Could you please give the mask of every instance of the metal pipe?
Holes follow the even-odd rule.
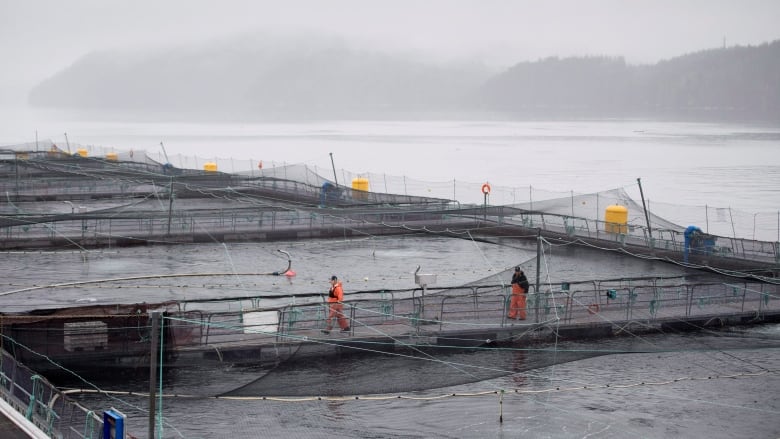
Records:
[[[541,244],[542,240],[541,233],[541,228],[537,228],[537,245],[536,268],[536,278],[535,293],[537,298],[535,308],[535,314],[536,322],[539,323],[539,304],[540,290],[539,291],[540,284],[540,271],[541,249]]]
[[[333,158],[333,152],[329,153],[332,165],[333,172],[334,176],[334,182],[336,186],[338,186],[337,175],[336,173],[335,166]]]
[[[649,214],[646,207],[642,188],[641,183],[641,179],[637,177],[638,186],[639,184],[640,194],[642,201],[643,208],[646,220],[648,232],[649,237],[652,238],[652,232],[649,218]]]
[[[166,163],[170,163],[170,161],[168,157],[167,153],[165,149],[162,141],[161,140],[160,145],[161,146],[166,162]]]
[[[148,436],[150,439],[154,439],[155,435],[156,394],[155,396],[157,381],[156,383],[157,360],[157,355],[160,319],[160,312],[153,312],[151,315],[151,337],[150,366],[149,391],[149,407],[148,430]]]

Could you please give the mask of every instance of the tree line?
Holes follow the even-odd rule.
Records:
[[[215,45],[187,50],[134,53],[103,52],[89,54],[32,89],[29,99],[33,105],[87,109],[158,110],[177,112],[275,114],[308,117],[393,117],[414,114],[436,115],[488,114],[503,117],[684,117],[780,121],[780,40],[755,46],[739,46],[701,51],[646,65],[630,65],[621,57],[592,56],[564,58],[553,57],[518,63],[501,72],[492,72],[481,66],[467,63],[444,65],[413,57],[355,50],[344,46],[301,46],[299,42],[289,46]]]

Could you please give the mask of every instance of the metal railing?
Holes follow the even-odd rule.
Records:
[[[0,365],[2,369],[0,376],[0,396],[10,405],[50,437],[65,439],[82,439],[102,437],[103,431],[103,421],[101,416],[77,403],[69,398],[43,377],[18,362],[6,350],[0,350]]]
[[[689,242],[687,249],[684,232],[679,230],[653,229],[650,233],[646,226],[627,224],[618,228],[619,234],[609,230],[615,230],[614,223],[598,220],[549,213],[524,211],[512,208],[496,207],[487,210],[489,218],[500,225],[516,225],[567,236],[573,240],[580,238],[612,242],[620,246],[628,244],[644,247],[653,250],[675,252],[683,254],[687,253],[692,258],[718,257],[777,264],[780,263],[780,242],[770,242],[708,235],[711,239]]]
[[[668,320],[688,320],[698,318],[749,314],[759,321],[765,312],[780,312],[780,285],[754,282],[686,282],[684,278],[669,278],[623,279],[587,281],[546,287],[537,292],[532,289],[527,296],[527,324],[554,326],[561,324],[594,323],[649,323]],[[481,286],[430,289],[423,297],[420,289],[364,292],[356,292],[344,304],[344,314],[349,321],[352,334],[367,336],[418,334],[435,330],[442,333],[509,326],[507,316],[511,293],[508,285],[485,285]],[[256,307],[230,311],[171,313],[171,317],[185,319],[187,323],[173,322],[174,333],[186,328],[190,336],[177,338],[177,345],[199,346],[268,341],[272,343],[299,343],[309,341],[323,329],[328,315],[328,305],[323,303],[303,303],[268,308]]]

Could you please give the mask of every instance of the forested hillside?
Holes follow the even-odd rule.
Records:
[[[528,114],[541,113],[551,114],[685,116],[780,120],[780,41],[753,47],[736,47],[703,51],[660,62],[654,65],[630,66],[621,58],[593,57],[559,59],[554,57],[534,62],[520,63],[487,81],[478,94],[482,108],[507,112]]]
[[[261,115],[284,114],[291,117],[389,117],[417,113],[429,115],[478,114],[508,117],[685,117],[780,121],[780,41],[755,46],[715,49],[684,55],[650,65],[629,65],[621,58],[602,57],[550,58],[519,63],[502,72],[492,73],[473,64],[442,64],[422,58],[352,49],[338,43],[230,41],[208,46],[153,52],[104,52],[87,55],[32,90],[29,102],[38,106],[90,109],[157,110],[206,113],[237,112]]]

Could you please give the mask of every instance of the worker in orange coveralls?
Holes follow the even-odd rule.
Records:
[[[526,319],[526,297],[529,287],[529,283],[526,276],[519,266],[516,267],[511,281],[512,293],[508,317],[512,319],[518,319],[522,320]]]
[[[347,320],[343,313],[343,290],[341,282],[338,280],[337,276],[333,275],[330,281],[331,285],[328,297],[329,309],[329,315],[326,321],[326,329],[322,330],[322,333],[329,334],[332,328],[332,321],[335,317],[338,321],[338,324],[342,332],[349,332],[351,329]]]

